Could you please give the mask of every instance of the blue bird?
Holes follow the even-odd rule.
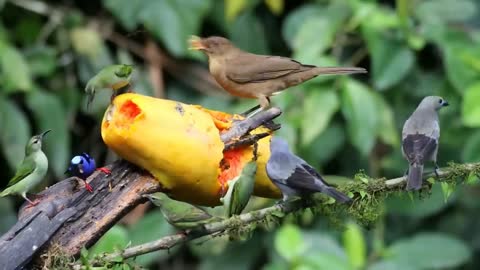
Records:
[[[97,169],[95,160],[91,156],[86,153],[82,153],[81,155],[74,156],[71,160],[68,168],[65,173],[71,176],[75,176],[83,180],[85,184],[85,188],[90,192],[93,192],[93,189],[90,184],[87,183],[86,180],[95,170],[100,170],[106,174],[110,174],[109,170],[103,167]]]
[[[277,137],[272,137],[270,146],[271,154],[266,166],[266,171],[268,176],[272,181],[281,191],[283,195],[283,200],[286,201],[291,196],[305,196],[317,192],[324,193],[338,201],[344,203],[352,202],[350,198],[344,194],[329,186],[327,184],[316,170],[305,161],[291,152],[286,141]]]

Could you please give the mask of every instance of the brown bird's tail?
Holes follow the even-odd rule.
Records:
[[[414,163],[413,164],[409,166],[408,176],[407,181],[407,185],[406,190],[418,190],[421,188],[422,184],[423,165]]]
[[[316,67],[312,70],[318,75],[335,75],[333,74],[342,75],[350,74],[363,73],[367,73],[367,71],[365,68],[355,67]]]

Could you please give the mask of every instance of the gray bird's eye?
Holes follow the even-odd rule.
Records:
[[[439,99],[438,103],[440,104],[444,101],[442,99]]]

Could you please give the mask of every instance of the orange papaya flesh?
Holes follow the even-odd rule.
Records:
[[[239,175],[245,164],[253,158],[253,147],[243,147],[223,152],[224,145],[219,136],[230,127],[235,119],[241,119],[241,116],[206,109],[196,105],[189,105],[174,101],[156,98],[130,93],[126,93],[116,97],[105,113],[102,124],[102,137],[107,146],[123,158],[149,171],[160,183],[167,193],[176,199],[195,204],[210,206],[221,205],[220,198],[226,190],[227,181]],[[265,165],[269,155],[269,136],[258,141],[258,167],[254,195],[272,198],[280,198],[280,192],[267,177],[265,170]],[[260,128],[252,132],[265,132]]]

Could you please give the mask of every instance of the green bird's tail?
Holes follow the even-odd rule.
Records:
[[[3,197],[9,195],[11,190],[9,189],[11,188],[8,188],[6,189],[0,193],[0,197]]]

